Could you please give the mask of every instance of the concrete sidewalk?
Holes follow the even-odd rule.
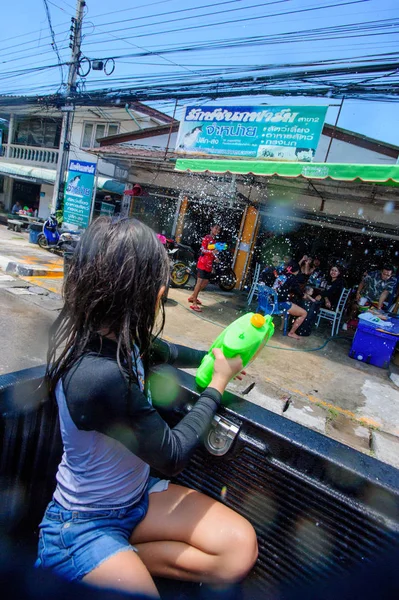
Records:
[[[279,318],[275,318],[276,331],[272,339],[254,363],[247,368],[246,382],[229,384],[232,391],[242,395],[253,382],[254,388],[244,395],[246,399],[364,452],[368,453],[399,468],[399,390],[390,379],[387,371],[350,359],[348,355],[351,339],[333,340],[326,344],[331,330],[324,329],[298,341],[283,336],[279,330]],[[166,306],[166,319],[165,336],[176,343],[207,349],[223,328],[247,311],[245,296],[237,292],[223,293],[217,288],[210,287],[202,296],[204,305],[202,314],[191,311],[187,300],[191,291],[184,289],[170,289]],[[20,285],[33,290],[41,288],[60,295],[63,282],[63,260],[29,243],[26,235],[5,231],[0,225],[0,269],[6,263],[17,262],[17,269],[13,272],[22,280]],[[348,332],[342,332],[343,339],[348,337]],[[18,278],[13,285],[18,286]],[[11,257],[16,260],[6,261]]]
[[[0,225],[0,268],[6,273],[15,274],[21,276],[31,276],[50,277],[54,278],[63,277],[63,258],[45,250],[41,249],[38,245],[29,243],[29,234],[25,232],[18,233],[8,230],[4,225]]]

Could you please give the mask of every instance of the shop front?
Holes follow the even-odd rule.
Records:
[[[344,258],[353,272],[353,277],[357,278],[356,266],[371,263],[370,268],[383,255],[393,259],[398,256],[399,226],[399,213],[397,209],[399,177],[399,165],[304,164],[263,161],[200,159],[179,159],[176,163],[176,171],[213,176],[230,174],[236,177],[238,188],[245,191],[248,202],[243,215],[236,246],[234,267],[238,280],[238,288],[243,286],[252,262],[267,262],[271,254],[295,254],[296,258],[303,252],[323,254],[326,260],[333,256]],[[360,260],[362,252],[365,260]]]
[[[172,237],[175,233],[174,229],[176,212],[179,204],[179,195],[177,191],[159,187],[143,186],[138,186],[140,189],[137,195],[132,196],[130,216],[139,220],[145,223],[155,231],[161,233],[167,237]]]

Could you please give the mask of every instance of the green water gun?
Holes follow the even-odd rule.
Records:
[[[210,348],[207,354],[203,359],[197,371],[196,378],[196,382],[200,387],[205,388],[210,384],[213,374],[214,364],[215,358],[212,351],[215,348],[220,348],[226,358],[232,358],[238,355],[242,357],[243,367],[256,357],[257,353],[263,348],[274,332],[274,326],[270,315],[265,316],[255,313],[247,313],[232,323],[219,335]]]

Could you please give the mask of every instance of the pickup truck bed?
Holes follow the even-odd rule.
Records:
[[[399,471],[392,467],[289,420],[230,394],[226,394],[226,406],[219,410],[219,420],[211,430],[205,447],[199,449],[185,470],[177,477],[177,481],[223,501],[249,519],[257,531],[260,549],[258,562],[244,585],[244,597],[249,600],[257,596],[274,598],[279,590],[311,583],[317,585],[328,578],[343,575],[363,564],[373,564],[377,558],[398,548],[399,518]],[[0,529],[13,547],[33,557],[36,549],[37,526],[55,487],[55,473],[62,451],[58,425],[56,405],[49,400],[42,380],[44,368],[34,368],[0,377],[0,413],[1,449],[0,472]],[[175,409],[163,415],[172,424],[180,418],[185,406],[194,402],[198,396],[193,377],[184,372],[178,372],[180,390]],[[169,371],[161,369],[155,374],[161,384],[154,389],[161,389],[163,378],[169,378]]]

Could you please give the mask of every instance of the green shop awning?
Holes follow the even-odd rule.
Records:
[[[334,163],[294,163],[258,160],[243,160],[193,159],[177,159],[175,171],[189,171],[195,173],[203,173],[207,172],[221,174],[227,173],[236,174],[249,174],[263,176],[277,176],[291,178],[302,177],[308,179],[329,179],[341,181],[356,181],[385,183],[394,185],[399,182],[399,165],[338,164]]]

